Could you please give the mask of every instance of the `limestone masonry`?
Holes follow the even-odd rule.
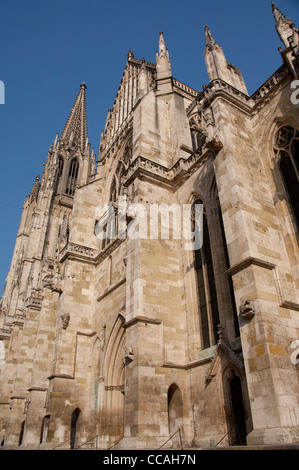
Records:
[[[0,440],[4,448],[45,449],[93,448],[104,449],[157,449],[168,441],[164,448],[181,446],[198,448],[244,444],[299,444],[298,362],[299,346],[299,32],[294,23],[272,4],[276,29],[281,40],[282,66],[250,97],[240,70],[228,62],[207,25],[205,29],[206,44],[204,55],[210,81],[200,92],[174,78],[164,36],[160,33],[156,63],[138,59],[130,51],[113,106],[108,113],[97,157],[88,140],[86,114],[86,84],[82,83],[63,131],[50,146],[43,174],[37,175],[30,194],[26,197],[11,264],[0,306]],[[173,213],[164,208],[191,206],[190,223],[194,229],[194,206],[203,205],[202,227],[203,243],[200,249],[186,250],[184,238],[175,236]],[[155,203],[160,208],[158,237],[140,236],[138,229],[145,221],[150,231],[150,209]],[[100,224],[107,235],[121,224],[135,235],[102,239],[96,231]],[[124,221],[119,215],[118,200],[125,196],[128,209]],[[103,207],[112,207],[113,217],[108,216]],[[165,227],[169,229],[169,237],[160,236]]]

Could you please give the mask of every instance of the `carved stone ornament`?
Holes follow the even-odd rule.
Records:
[[[104,323],[102,326],[102,330],[99,336],[99,347],[100,351],[103,351],[105,347],[106,341],[106,326]]]
[[[59,268],[57,265],[56,267],[45,275],[42,280],[42,287],[44,288],[48,288],[52,290],[60,293],[62,292],[61,283],[61,279],[60,275]]]
[[[242,304],[239,308],[239,315],[243,318],[252,318],[255,314],[255,310],[253,306],[251,305],[250,300],[245,300],[244,304]]]
[[[67,328],[70,320],[70,315],[69,313],[65,313],[61,315],[62,324],[62,328],[65,329]]]
[[[126,346],[124,353],[124,356],[125,364],[127,364],[133,361],[134,360],[134,356],[132,347],[130,346]]]

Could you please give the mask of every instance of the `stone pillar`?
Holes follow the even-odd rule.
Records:
[[[271,199],[271,192],[268,173],[259,165],[255,165],[257,150],[251,147],[255,137],[248,121],[242,130],[247,131],[250,137],[247,143],[247,150],[241,152],[229,134],[236,132],[232,126],[227,127],[231,130],[221,137],[226,142],[225,151],[219,153],[215,162],[215,170],[231,267],[228,272],[232,277],[237,308],[249,300],[256,314],[251,318],[242,317],[240,321],[241,339],[253,424],[253,429],[248,438],[249,444],[284,443],[299,441],[298,426],[299,422],[298,393],[298,377],[290,358],[292,352],[290,348],[292,340],[296,339],[296,318],[293,312],[283,306],[277,273],[282,273],[288,278],[291,271],[285,245],[277,221],[275,206]],[[218,102],[213,104],[216,118],[219,122],[226,117],[228,124],[236,111],[231,110],[230,115]],[[287,288],[291,291],[292,287],[290,282]]]
[[[37,448],[40,442],[43,419],[47,413],[46,409],[47,399],[47,393],[49,385],[48,376],[51,369],[53,354],[53,343],[55,331],[57,311],[59,303],[59,293],[53,291],[50,287],[44,289],[44,297],[42,306],[36,305],[35,308],[38,313],[38,324],[36,342],[34,350],[34,357],[31,383],[28,389],[29,394],[28,399],[28,408],[26,416],[26,424],[23,442],[24,447],[32,447]],[[32,300],[32,304],[30,308],[34,309],[34,300]],[[35,299],[36,304],[38,299]]]
[[[125,404],[124,437],[119,446],[121,448],[156,448],[169,438],[168,424],[167,395],[167,389],[164,375],[161,371],[157,371],[157,359],[154,355],[158,355],[161,351],[162,327],[161,323],[142,316],[127,323],[126,328],[126,340],[127,344],[131,344],[134,355],[132,362],[126,366],[125,391],[126,389]]]
[[[24,403],[26,399],[27,392],[22,391],[23,393],[20,392],[20,386],[18,390],[14,390],[14,386],[18,365],[16,358],[21,348],[23,335],[24,322],[23,315],[21,319],[17,320],[16,316],[13,325],[13,329],[11,335],[10,347],[7,352],[6,365],[2,386],[1,401],[3,405],[3,414],[2,418],[6,425],[5,434],[5,446],[13,446],[18,445],[21,427],[21,425],[25,418],[24,411]]]
[[[247,437],[247,444],[281,444],[299,442],[298,424],[299,420],[299,413],[297,399],[299,391],[297,373],[291,359],[289,322],[291,318],[290,310],[279,306],[273,274],[274,266],[268,263],[252,259],[247,262],[230,270],[232,274],[238,305],[243,305],[242,309],[245,313],[239,315],[241,336],[251,409],[253,425],[253,430]]]

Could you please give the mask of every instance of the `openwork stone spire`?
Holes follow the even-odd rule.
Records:
[[[88,138],[87,133],[86,104],[85,91],[87,87],[84,82],[80,85],[80,89],[65,126],[61,136],[61,140],[67,145],[72,146],[79,148],[83,151],[85,147]]]

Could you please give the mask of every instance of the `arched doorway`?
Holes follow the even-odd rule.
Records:
[[[71,418],[71,428],[70,445],[71,449],[73,449],[75,448],[76,440],[77,428],[78,420],[80,416],[81,412],[77,407],[73,412]]]
[[[169,434],[172,435],[180,429],[182,433],[183,419],[183,403],[181,391],[176,384],[172,384],[168,390],[168,418]]]
[[[47,436],[49,428],[50,419],[50,415],[45,415],[42,421],[42,422],[40,438],[40,444],[46,442],[47,438]]]
[[[230,367],[226,372],[225,389],[225,396],[228,424],[228,432],[230,445],[246,445],[246,437],[248,433],[246,425],[246,415],[242,387],[242,381],[240,375],[234,368]]]
[[[125,397],[124,393],[125,383],[125,364],[124,353],[126,349],[125,339],[124,318],[123,314],[120,312],[113,326],[104,351],[104,356],[100,370],[100,376],[104,378],[103,390],[104,394],[102,401],[102,407],[100,411],[100,433],[106,439],[109,435],[109,442],[106,440],[106,444],[113,444],[120,441],[124,435],[124,415]]]
[[[246,438],[247,434],[246,425],[245,412],[242,392],[241,383],[240,377],[234,376],[230,381],[230,389],[232,405],[234,421],[235,428],[236,442],[243,445],[246,444]]]

